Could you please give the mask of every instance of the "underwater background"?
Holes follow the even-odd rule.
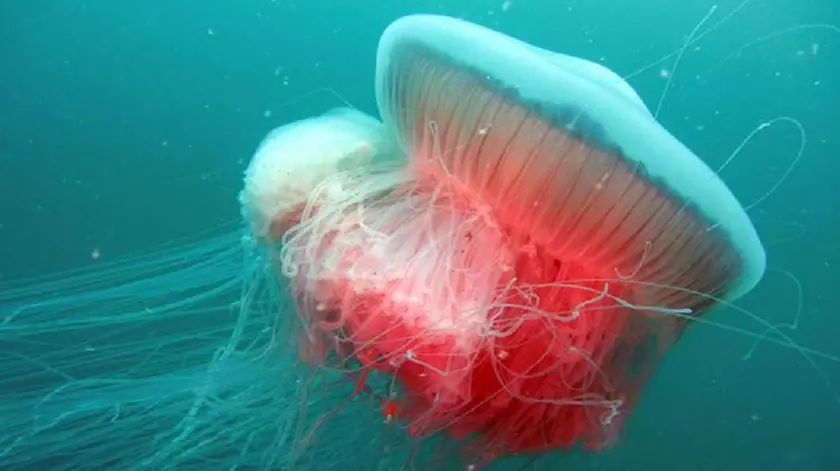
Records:
[[[738,304],[771,324],[795,324],[789,331],[799,345],[840,357],[840,241],[840,126],[840,29],[840,3],[836,0],[682,0],[469,0],[234,0],[128,1],[0,1],[0,283],[103,263],[211,229],[239,217],[238,193],[246,165],[260,140],[270,129],[347,103],[376,115],[372,84],[378,36],[391,21],[410,13],[436,13],[464,18],[547,49],[600,62],[628,79],[651,109],[658,107],[668,76],[674,73],[659,118],[665,127],[714,168],[723,164],[753,130],[781,115],[798,120],[807,134],[803,156],[782,185],[749,211],[766,245],[770,269],[761,285]],[[695,325],[664,360],[617,445],[597,455],[560,454],[534,464],[498,463],[491,469],[638,470],[840,470],[840,360],[818,357],[813,363],[794,348],[755,342],[755,338],[710,325]],[[755,134],[721,174],[745,206],[761,198],[781,179],[802,144],[799,128],[781,120]],[[307,458],[311,470],[399,469],[406,456],[358,455],[359,442],[349,440],[315,445]],[[675,71],[673,54],[714,4],[717,9],[702,30],[726,20],[686,50]],[[762,334],[763,326],[734,309],[712,314],[713,321]],[[380,417],[370,412],[370,441],[383,432]],[[341,438],[341,427],[359,427],[359,420],[337,419],[332,433]],[[294,388],[289,386],[289,407],[299,407]]]

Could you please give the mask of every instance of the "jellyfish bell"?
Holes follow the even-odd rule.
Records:
[[[410,433],[423,437],[442,431],[462,441],[479,462],[514,453],[547,451],[581,444],[596,450],[612,442],[654,366],[690,321],[724,301],[741,297],[756,285],[765,271],[765,252],[745,211],[719,177],[657,122],[631,87],[614,73],[595,63],[546,51],[485,28],[452,18],[424,15],[405,17],[390,25],[381,38],[377,57],[376,92],[381,117],[409,159],[407,170],[368,176],[400,181],[387,189],[356,178],[338,198],[307,215],[290,232],[283,262],[295,275],[304,317],[353,371],[391,374],[387,417],[398,410]]]
[[[243,215],[250,225],[252,235],[276,240],[294,223],[308,202],[313,191],[330,176],[356,168],[373,164],[380,156],[391,153],[394,148],[387,136],[381,123],[374,118],[354,109],[346,108],[336,108],[316,117],[306,119],[281,126],[273,130],[262,140],[250,162],[245,174],[244,187],[239,197]],[[335,180],[328,192],[321,193],[322,197],[342,192],[340,181]]]
[[[751,221],[733,194],[711,169],[656,121],[635,91],[615,73],[597,63],[540,49],[489,29],[453,18],[420,15],[399,19],[384,32],[378,52],[376,91],[383,121],[400,135],[399,140],[419,171],[439,180],[454,180],[491,206],[503,225],[516,226],[555,257],[606,267],[609,272],[633,273],[649,242],[650,248],[640,278],[666,284],[686,276],[690,283],[671,283],[734,300],[753,288],[765,273],[766,255]],[[656,276],[643,276],[644,272],[657,270]],[[684,266],[696,268],[685,274]]]

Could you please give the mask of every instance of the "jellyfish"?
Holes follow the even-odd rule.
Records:
[[[385,469],[389,458],[403,463],[417,443],[455,443],[470,470],[510,455],[569,449],[580,444],[595,451],[613,443],[660,359],[694,320],[751,291],[765,272],[765,252],[745,211],[715,173],[657,123],[635,92],[615,74],[595,63],[546,51],[468,22],[437,16],[409,16],[389,25],[380,42],[375,86],[380,118],[344,107],[278,127],[266,136],[251,159],[240,196],[242,220],[198,237],[109,264],[0,286],[0,426],[0,464],[10,469]]]
[[[385,419],[399,421],[411,436],[424,438],[444,434],[462,444],[475,467],[505,456],[582,447],[598,451],[613,442],[659,360],[692,321],[750,291],[761,279],[766,266],[764,249],[745,210],[715,172],[658,123],[634,90],[615,73],[595,63],[541,49],[480,26],[448,17],[420,15],[401,18],[386,28],[378,47],[375,89],[381,120],[406,157],[332,174],[313,189],[310,202],[283,233],[279,262],[290,282],[311,350],[325,363],[380,389]]]

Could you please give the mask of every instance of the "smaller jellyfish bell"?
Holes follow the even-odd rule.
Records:
[[[275,241],[279,239],[285,231],[295,223],[308,203],[315,189],[330,177],[343,172],[362,168],[378,160],[378,156],[393,155],[395,148],[388,137],[382,124],[374,118],[359,111],[347,108],[336,108],[322,115],[281,126],[271,131],[261,142],[246,171],[244,188],[239,197],[243,215],[248,222],[254,236]],[[318,192],[322,196],[343,191],[336,180],[329,192]]]

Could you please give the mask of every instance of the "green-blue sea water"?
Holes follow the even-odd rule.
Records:
[[[32,433],[25,447],[14,433],[41,428],[44,413],[56,417],[118,392],[128,404],[209,375],[197,367],[224,345],[234,324],[238,296],[207,296],[238,270],[237,235],[223,235],[239,217],[237,197],[245,167],[261,138],[274,127],[348,103],[376,115],[372,86],[378,36],[391,21],[411,13],[441,13],[479,23],[545,48],[599,62],[626,78],[652,110],[661,105],[659,121],[713,168],[723,165],[752,131],[780,116],[795,118],[807,133],[801,160],[779,188],[749,211],[767,248],[769,269],[763,282],[738,305],[782,329],[803,346],[840,357],[840,295],[834,283],[840,278],[839,134],[836,119],[840,104],[840,23],[840,2],[833,0],[510,0],[273,0],[205,1],[5,0],[0,7],[0,303],[0,386],[0,469],[235,469],[284,469],[290,462],[252,457],[287,456],[305,432],[279,437],[288,417],[301,410],[300,381],[308,381],[290,348],[287,356],[232,359],[221,376],[232,383],[202,420],[219,420],[211,444],[192,455],[179,446],[184,414],[177,399],[125,416],[116,411],[107,420],[81,415],[48,432]],[[840,470],[840,361],[762,342],[725,328],[699,324],[692,327],[658,370],[616,446],[599,454],[560,453],[532,462],[522,459],[494,464],[493,470],[748,471]],[[456,458],[412,459],[415,446],[362,399],[343,409],[295,461],[295,469],[349,471],[459,468]],[[757,132],[720,174],[746,206],[762,198],[785,174],[802,144],[800,130],[785,119]],[[42,299],[39,315],[73,316],[143,309],[204,296],[175,317],[150,321],[121,339],[87,328],[66,337],[24,335],[13,327],[27,315],[13,302],[15,289],[36,305]],[[39,408],[28,392],[80,380],[146,378],[137,388],[86,389]],[[311,380],[312,417],[328,410],[349,394],[352,385],[324,378]],[[193,253],[216,261],[212,267],[185,267],[162,252],[184,238],[205,242]],[[267,379],[262,374],[285,374],[290,381],[255,391],[247,410],[224,405],[245,397],[234,388]],[[158,254],[149,271],[131,275],[124,264],[101,276],[95,272],[138,252]],[[726,309],[712,315],[715,322],[761,334],[765,328],[740,311]],[[77,289],[61,306],[48,304],[64,289],[57,280],[19,281],[79,269],[84,275],[67,275]],[[194,334],[170,352],[155,352],[150,339]],[[143,362],[96,347],[142,345]],[[133,288],[148,299],[127,299],[111,285],[138,282]],[[715,6],[714,11],[676,63],[677,54],[697,24]],[[79,358],[85,347],[98,356],[75,369],[64,360]],[[164,452],[160,460],[144,462],[132,449]],[[182,278],[176,273],[208,276],[204,281]],[[435,455],[434,445],[415,454]],[[204,328],[209,321],[218,324],[218,332]],[[27,374],[45,384],[27,384]],[[153,372],[136,365],[159,365]]]

